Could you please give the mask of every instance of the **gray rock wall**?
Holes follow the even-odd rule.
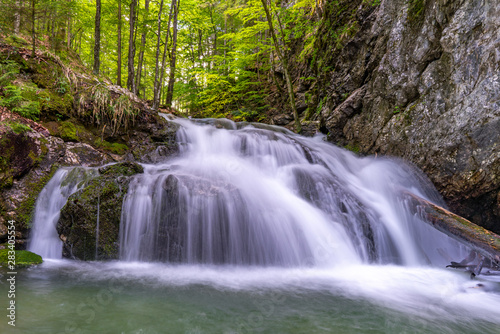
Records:
[[[453,211],[489,229],[500,233],[500,3],[493,0],[382,0],[380,5],[371,7],[359,0],[355,15],[360,29],[338,52],[333,43],[321,46],[323,66],[314,68],[317,77],[328,77],[318,100],[325,98],[319,118],[323,131],[328,132],[330,140],[343,146],[354,147],[362,153],[398,156],[414,163],[428,174]],[[327,18],[337,15],[330,0],[325,25],[335,25]],[[326,74],[322,72],[326,64],[334,70]]]

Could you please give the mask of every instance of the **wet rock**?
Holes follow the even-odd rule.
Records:
[[[293,116],[291,115],[284,114],[280,114],[275,116],[272,118],[272,124],[275,125],[286,125],[293,121]]]
[[[178,154],[178,146],[176,140],[176,134],[179,127],[176,123],[169,122],[162,117],[157,115],[150,115],[149,121],[138,123],[127,138],[125,138],[127,143],[130,148],[130,152],[126,154],[124,159],[130,161],[135,161],[147,163],[157,163],[163,161],[172,156]]]
[[[130,180],[133,175],[143,172],[143,168],[138,163],[125,162],[99,168],[100,176],[89,181],[86,186],[69,197],[67,203],[61,211],[61,215],[57,225],[57,230],[63,242],[63,257],[85,260],[98,260],[117,259],[119,248],[119,233],[122,205],[124,197],[127,193]]]

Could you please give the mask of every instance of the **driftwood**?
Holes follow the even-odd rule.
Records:
[[[481,270],[484,262],[491,262],[491,267],[498,268],[500,265],[500,236],[469,221],[468,220],[411,193],[405,192],[404,196],[407,201],[410,210],[419,215],[427,222],[435,228],[468,247],[473,251],[471,255],[475,252],[479,255],[479,263],[472,272],[478,274]],[[469,259],[465,259],[459,263],[452,262],[451,267],[458,268],[463,267],[468,268]],[[472,261],[474,256],[470,256]]]

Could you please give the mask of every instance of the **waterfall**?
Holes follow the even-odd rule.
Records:
[[[32,224],[32,228],[28,250],[38,254],[44,258],[59,259],[62,257],[62,243],[56,230],[56,226],[60,215],[60,211],[66,203],[68,198],[82,187],[88,179],[93,177],[97,174],[96,170],[80,167],[74,168],[62,168],[57,171],[41,192],[36,202]]]
[[[162,163],[145,166],[145,173],[134,177],[123,204],[120,232],[120,258],[127,261],[153,261],[187,263],[278,266],[325,266],[364,263],[392,263],[408,265],[444,264],[464,256],[465,250],[456,242],[429,226],[417,216],[410,214],[406,207],[403,192],[410,192],[444,207],[444,204],[433,186],[421,172],[399,160],[376,157],[358,157],[352,153],[325,142],[322,137],[305,138],[282,128],[257,124],[237,124],[227,120],[176,120],[181,126],[177,136],[180,147],[180,156]]]
[[[324,141],[322,137],[306,138],[279,127],[257,124],[237,123],[227,120],[181,120],[175,120],[180,126],[177,136],[180,154],[161,163],[144,166],[144,173],[133,176],[122,205],[119,239],[121,260],[194,264],[217,264],[291,267],[304,266],[331,266],[368,263],[410,265],[443,265],[466,256],[466,251],[460,244],[434,229],[407,208],[404,194],[409,192],[442,206],[442,200],[428,179],[417,169],[399,160],[379,157],[361,157]],[[60,258],[62,244],[55,229],[62,208],[69,196],[98,174],[97,169],[79,167],[60,169],[41,193],[36,204],[30,249],[46,258]],[[99,217],[97,217],[96,250],[99,242]]]

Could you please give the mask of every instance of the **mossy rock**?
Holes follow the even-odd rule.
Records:
[[[129,149],[127,145],[119,143],[111,143],[104,140],[104,141],[99,138],[94,142],[95,146],[116,154],[121,155],[125,154]]]
[[[16,268],[22,267],[26,267],[34,265],[41,264],[43,261],[41,256],[26,250],[15,250],[15,264]],[[0,266],[7,266],[9,259],[9,249],[0,249]]]
[[[78,141],[77,130],[74,124],[68,121],[63,121],[65,122],[61,122],[61,123],[58,130],[59,134],[60,137],[65,141],[69,141],[76,142]]]
[[[38,100],[40,104],[40,108],[43,113],[45,117],[50,116],[53,118],[62,117],[68,117],[71,113],[73,106],[73,98],[70,93],[66,93],[61,95],[51,90],[44,90],[39,93]]]
[[[139,164],[132,162],[122,162],[124,163],[119,163],[99,168],[99,172],[103,175],[116,176],[131,176],[140,173],[144,173],[144,168]]]
[[[101,175],[89,181],[85,187],[70,196],[65,206],[61,211],[61,215],[57,225],[57,230],[63,241],[63,257],[85,260],[106,260],[118,258],[119,244],[119,233],[122,204],[132,176],[143,171],[143,167],[135,163],[121,163],[108,166],[99,169]]]

